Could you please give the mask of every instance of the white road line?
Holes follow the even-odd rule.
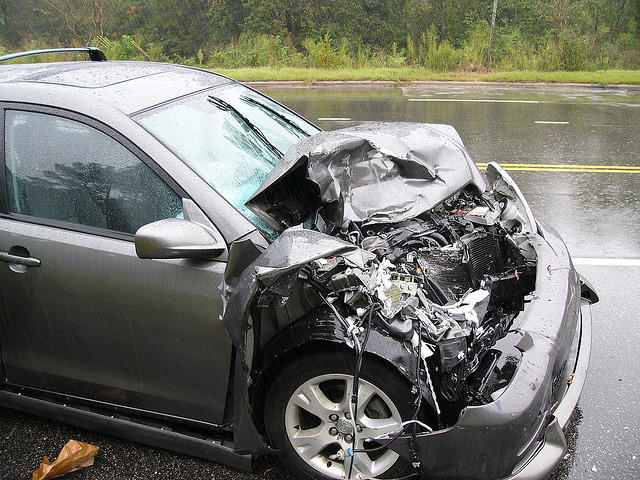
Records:
[[[322,121],[351,121],[351,118],[349,117],[318,117],[317,120]]]
[[[535,100],[518,100],[496,99],[461,99],[439,98],[409,98],[408,101],[413,102],[460,102],[483,103],[511,103],[530,104],[534,104],[541,103],[541,101]]]
[[[640,259],[636,258],[573,258],[573,263],[576,265],[605,266],[628,267],[640,267]]]
[[[563,125],[567,125],[570,123],[567,121],[534,121],[534,123],[539,124],[546,124]]]

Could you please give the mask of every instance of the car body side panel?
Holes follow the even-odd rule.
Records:
[[[42,416],[56,421],[69,423],[80,428],[93,430],[155,447],[171,450],[181,454],[199,457],[248,472],[252,470],[252,455],[239,455],[233,451],[233,447],[220,439],[195,437],[163,428],[135,422],[130,419],[117,416],[109,416],[68,405],[59,404],[6,391],[0,390],[0,404],[18,410],[28,413]]]
[[[0,339],[6,376],[11,383],[213,423],[222,423],[231,361],[231,340],[218,316],[223,308],[217,286],[222,280],[225,263],[182,260],[143,260],[136,258],[134,242],[0,218],[0,252],[19,244],[41,261],[41,267],[28,267],[24,273],[16,273],[5,263],[0,264],[0,287],[7,293],[0,310]]]

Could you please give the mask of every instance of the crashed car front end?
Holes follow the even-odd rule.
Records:
[[[420,458],[422,470],[428,478],[545,478],[564,456],[567,447],[563,431],[577,403],[586,375],[590,352],[591,330],[590,303],[595,300],[593,291],[583,284],[572,265],[566,248],[557,234],[549,229],[540,230],[542,235],[532,235],[531,244],[536,254],[538,265],[533,296],[507,332],[491,350],[501,359],[514,351],[518,360],[515,372],[505,388],[494,393],[495,401],[467,406],[452,427],[427,434],[418,434],[415,439],[415,447]],[[411,439],[404,438],[393,447],[408,457],[411,449]],[[463,463],[458,456],[446,454],[452,452],[463,452]]]
[[[353,446],[335,458],[356,478],[368,476],[358,470],[358,456],[384,445],[406,459],[424,478],[535,478],[550,472],[567,449],[562,431],[578,399],[588,364],[590,336],[589,304],[598,298],[574,270],[564,243],[554,231],[539,225],[514,181],[497,164],[489,164],[484,181],[452,127],[420,124],[376,124],[318,134],[294,146],[246,205],[282,234],[264,251],[243,243],[232,247],[225,291],[227,302],[224,320],[237,348],[240,367],[236,372],[236,444],[258,452],[261,441],[252,392],[275,357],[315,341],[344,345],[358,356],[369,353],[388,361],[405,377],[414,397],[415,414],[399,428],[355,435]]]

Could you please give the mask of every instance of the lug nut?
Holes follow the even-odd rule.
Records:
[[[329,430],[329,434],[332,436],[336,436],[338,434],[338,430],[334,427],[331,427]]]
[[[330,421],[334,422],[338,421],[339,418],[338,415],[334,414],[331,414],[329,417]]]
[[[346,412],[345,415],[345,416],[347,419],[351,419],[351,417],[350,412]]]
[[[350,434],[346,434],[344,438],[347,443],[352,443],[353,441],[353,436]]]
[[[358,424],[356,426],[356,431],[358,432],[362,432],[362,426]]]

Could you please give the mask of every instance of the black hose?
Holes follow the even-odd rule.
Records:
[[[449,298],[438,284],[434,280],[430,278],[425,275],[426,282],[434,296],[436,301],[441,305],[446,305],[450,300]]]
[[[431,238],[435,240],[441,247],[447,246],[449,243],[443,235],[437,232],[436,232],[429,234],[429,238]]]
[[[358,392],[359,384],[359,377],[362,361],[363,354],[367,344],[369,338],[371,327],[371,318],[374,311],[379,308],[379,304],[375,303],[377,304],[372,304],[369,310],[367,318],[367,326],[366,333],[356,360],[356,365],[354,371],[354,375],[351,401],[355,404],[355,407],[357,407]],[[353,420],[355,421],[355,417]]]
[[[359,449],[353,449],[353,453],[362,453],[366,452],[370,453],[379,451],[385,449],[393,442],[402,435],[409,425],[405,425],[392,437],[388,441],[383,444],[376,447],[367,448]]]

